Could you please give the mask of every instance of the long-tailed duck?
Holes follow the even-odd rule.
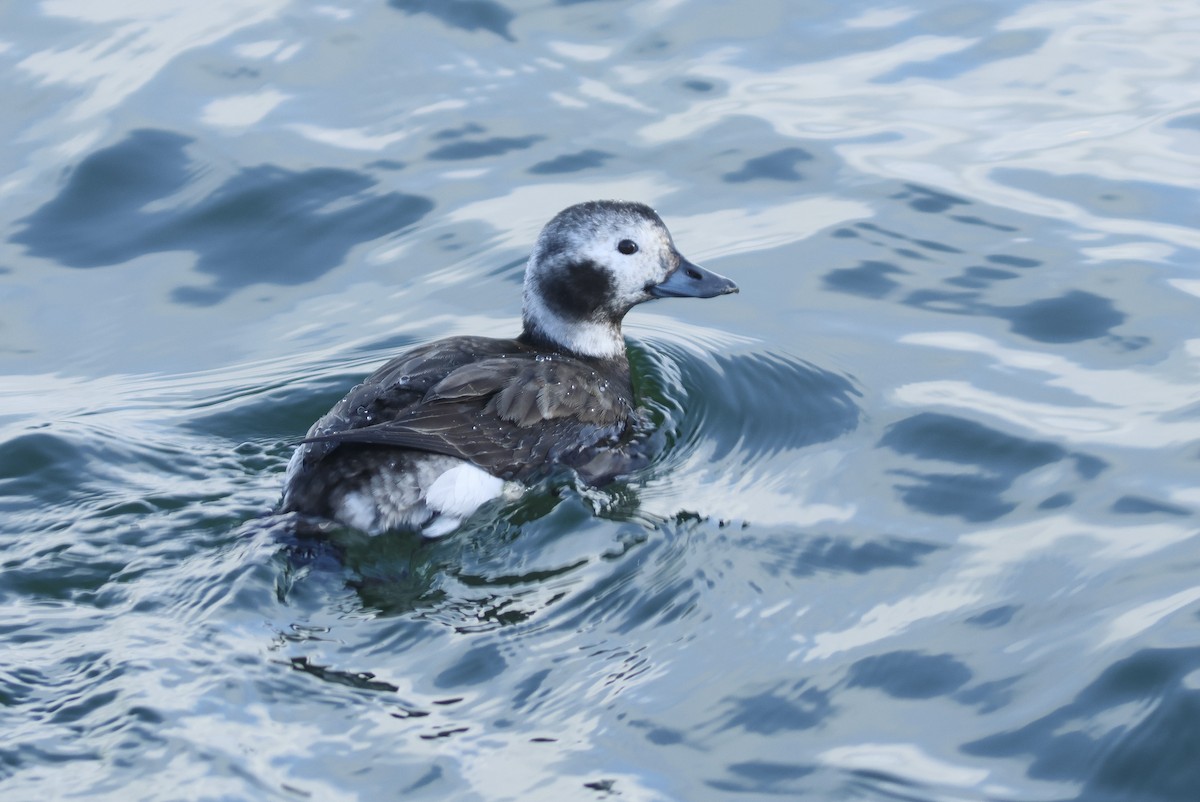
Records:
[[[402,528],[437,537],[453,530],[480,505],[502,493],[507,483],[529,481],[559,466],[574,469],[587,481],[598,485],[628,470],[632,461],[625,447],[635,416],[630,370],[621,328],[624,315],[636,304],[662,297],[710,297],[737,292],[736,284],[683,258],[658,214],[642,203],[593,200],[572,206],[557,214],[540,233],[524,273],[523,332],[515,339],[456,336],[415,348],[391,360],[353,389],[311,428],[289,463],[281,509],[334,520],[371,534]]]

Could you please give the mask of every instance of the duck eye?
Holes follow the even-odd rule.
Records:
[[[618,243],[617,248],[619,252],[625,255],[630,255],[638,251],[638,246],[636,242],[625,238]]]

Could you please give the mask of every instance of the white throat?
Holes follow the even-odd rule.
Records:
[[[534,292],[526,292],[524,302],[524,318],[527,325],[531,324],[545,337],[555,344],[580,355],[597,358],[614,358],[625,354],[626,346],[619,325],[590,321],[567,321],[550,310]]]

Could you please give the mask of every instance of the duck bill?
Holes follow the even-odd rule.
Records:
[[[737,285],[732,280],[697,265],[681,257],[678,267],[662,282],[649,288],[649,294],[654,298],[679,297],[709,298],[721,295],[739,292]]]

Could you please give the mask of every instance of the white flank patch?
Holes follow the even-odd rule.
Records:
[[[428,488],[425,493],[425,500],[428,506],[444,515],[464,518],[469,515],[482,504],[500,495],[503,489],[504,481],[471,464],[463,463],[448,470],[439,476]]]
[[[374,533],[373,529],[377,515],[377,505],[369,493],[355,492],[346,495],[341,502],[338,520],[352,527],[368,533]]]

